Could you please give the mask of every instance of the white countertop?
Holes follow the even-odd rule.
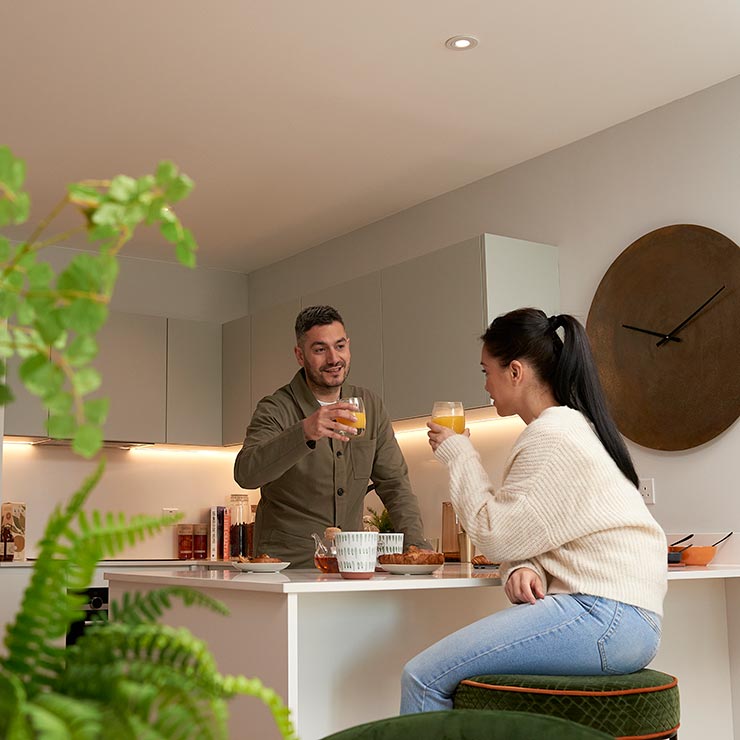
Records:
[[[247,591],[264,591],[278,593],[309,593],[438,589],[500,586],[500,581],[497,570],[474,569],[470,564],[448,563],[429,575],[396,575],[378,572],[369,580],[345,580],[338,574],[324,574],[314,569],[289,569],[276,573],[257,574],[226,569],[211,570],[177,571],[141,572],[129,571],[106,572],[103,576],[110,581],[140,583],[162,586],[171,585],[184,585],[201,588],[235,589]]]
[[[138,568],[188,566],[202,566],[209,563],[213,566],[219,566],[219,561],[194,560],[164,559],[146,560],[105,560],[99,561],[96,567],[101,568]],[[34,558],[22,561],[0,562],[0,568],[32,568],[37,560]]]
[[[117,570],[103,573],[108,581],[139,583],[158,586],[183,585],[201,588],[231,589],[279,593],[310,593],[464,588],[501,586],[498,572],[494,570],[474,569],[470,564],[448,563],[429,575],[395,575],[377,572],[370,580],[345,580],[338,574],[325,574],[313,569],[289,569],[276,573],[247,573],[222,567],[214,569],[202,561],[195,561],[199,568],[192,570],[161,570],[155,571]],[[720,579],[740,577],[740,565],[712,565],[668,568],[668,581],[680,581],[696,579]]]

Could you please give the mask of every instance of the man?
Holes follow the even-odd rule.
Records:
[[[406,463],[394,436],[389,417],[379,397],[367,389],[345,384],[350,367],[350,343],[342,318],[335,308],[328,306],[313,306],[300,311],[295,324],[296,344],[295,355],[301,368],[289,383],[258,403],[248,428],[244,444],[235,461],[234,478],[242,488],[261,488],[261,500],[257,509],[254,537],[254,555],[263,553],[291,562],[292,567],[313,567],[314,544],[311,533],[322,535],[325,527],[334,526],[350,531],[362,529],[362,518],[368,481],[372,480],[396,530],[405,534],[404,545],[427,546],[417,500],[410,487]],[[342,396],[361,397],[365,404],[367,424],[364,436],[354,439],[356,430],[337,421],[338,410],[350,415],[354,407],[337,401]]]

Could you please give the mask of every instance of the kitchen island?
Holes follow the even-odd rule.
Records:
[[[165,617],[167,624],[185,626],[208,644],[222,672],[257,677],[280,694],[291,709],[291,715],[301,740],[316,740],[346,727],[398,713],[400,672],[406,661],[435,640],[507,604],[497,571],[473,569],[470,565],[448,564],[429,576],[377,574],[371,579],[350,581],[314,570],[288,570],[272,574],[254,574],[222,569],[172,573],[108,572],[111,599],[119,599],[124,591],[142,591],[174,584],[196,588],[222,601],[232,612],[227,618],[201,608],[176,606]],[[230,703],[230,737],[263,740],[280,737],[266,708],[252,697],[238,697]]]
[[[165,616],[168,624],[187,627],[209,645],[222,672],[256,676],[287,700],[300,740],[316,740],[343,728],[398,713],[400,673],[405,662],[438,638],[508,604],[495,571],[475,570],[470,565],[448,564],[430,576],[407,576],[378,573],[369,581],[348,581],[311,570],[289,570],[273,574],[247,574],[232,570],[200,570],[189,572],[107,572],[112,598],[119,599],[124,591],[143,591],[168,585],[191,586],[223,601],[232,611],[228,618],[197,608],[176,607]],[[661,648],[651,667],[679,676],[681,694],[682,738],[740,739],[740,716],[732,718],[740,693],[740,566],[721,565],[670,570]],[[230,703],[230,737],[263,740],[279,737],[266,708],[250,697],[238,697]]]

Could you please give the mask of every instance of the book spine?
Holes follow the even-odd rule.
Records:
[[[214,561],[219,560],[218,541],[218,507],[214,506],[210,507],[209,549],[208,556],[209,560]]]
[[[224,534],[223,539],[224,546],[223,547],[223,560],[229,560],[231,556],[230,547],[230,530],[231,520],[229,508],[225,508],[223,519],[224,524],[223,529]]]

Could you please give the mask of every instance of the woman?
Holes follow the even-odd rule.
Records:
[[[430,422],[429,440],[436,457],[449,467],[452,505],[478,551],[500,564],[505,593],[514,606],[473,623],[430,647],[406,664],[402,678],[401,713],[449,709],[458,681],[474,675],[503,673],[573,675],[621,674],[639,670],[649,663],[657,651],[661,629],[662,604],[666,589],[666,541],[661,529],[648,512],[637,489],[638,478],[625,445],[608,412],[584,328],[570,315],[547,316],[541,311],[525,307],[496,318],[483,336],[481,364],[486,378],[485,386],[501,416],[519,415],[527,426],[515,443],[504,470],[503,485],[493,488],[465,431],[462,435]]]

